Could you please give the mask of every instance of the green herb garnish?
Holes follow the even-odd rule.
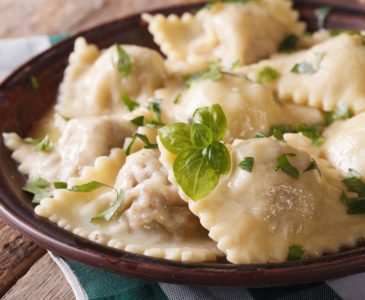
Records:
[[[143,126],[145,122],[145,120],[144,116],[138,116],[134,118],[135,119],[130,120],[131,123],[139,127],[139,126]]]
[[[130,56],[129,55],[123,48],[120,44],[116,44],[117,51],[118,55],[118,60],[117,67],[119,74],[123,77],[127,77],[131,74],[132,68],[132,61]]]
[[[266,136],[264,133],[260,132],[256,132],[253,136],[252,138],[265,138]]]
[[[352,198],[348,198],[344,192],[342,194],[340,199],[342,203],[348,206],[348,208],[347,213],[351,215],[364,214],[365,214],[365,183],[358,177],[351,177],[344,179],[343,182],[349,191],[357,194],[357,197]]]
[[[118,194],[118,191],[117,194],[117,198],[115,202],[111,206],[101,213],[98,214],[90,218],[90,221],[98,221],[102,220],[106,221],[110,221],[111,219],[115,214],[118,210],[122,204],[124,200],[124,191],[121,189]],[[113,189],[116,191],[114,188]]]
[[[262,84],[265,84],[275,80],[276,79],[280,77],[280,73],[277,71],[269,67],[265,67],[259,72],[258,77],[258,82]]]
[[[297,155],[293,153],[284,153],[277,158],[277,166],[275,170],[277,171],[280,170],[284,172],[290,176],[295,179],[299,179],[299,177],[300,173],[298,169],[292,165],[288,159],[288,157],[294,157]]]
[[[67,187],[67,183],[65,182],[53,182],[54,187],[57,189],[66,189]]]
[[[139,107],[139,104],[131,99],[126,93],[122,90],[120,95],[123,102],[126,106],[128,110],[129,111],[131,112],[132,111],[138,107]]]
[[[269,136],[273,136],[277,139],[279,140],[283,140],[283,135],[286,133],[293,133],[294,131],[291,125],[289,124],[283,124],[279,125],[273,125],[270,127]]]
[[[39,83],[36,77],[35,76],[31,76],[30,79],[31,85],[34,90],[40,89],[39,88]]]
[[[312,74],[316,73],[316,69],[309,63],[307,62],[303,62],[301,63],[295,64],[291,70],[292,73],[303,74]]]
[[[291,53],[295,51],[299,40],[299,37],[295,35],[289,35],[282,41],[279,47],[279,51],[285,53]]]
[[[320,175],[321,173],[315,160],[312,160],[308,167],[304,170],[304,172],[308,172],[313,170],[317,170],[319,173]]]
[[[222,77],[222,73],[219,65],[218,62],[208,62],[206,70],[195,73],[186,77],[185,82],[185,83],[189,88],[194,81],[210,80],[215,81],[220,79]]]
[[[355,30],[347,29],[335,28],[328,30],[330,31],[330,35],[333,37],[337,36],[343,33],[345,34],[352,35],[356,35],[360,34],[360,32]]]
[[[34,203],[39,204],[42,199],[52,196],[53,192],[51,187],[51,183],[41,178],[31,181],[27,182],[25,186],[24,185],[23,190],[30,193],[34,195],[33,198],[32,203]]]
[[[305,252],[302,246],[298,244],[294,244],[289,247],[287,257],[287,261],[296,261],[300,260],[304,256]]]
[[[108,221],[113,217],[121,205],[124,199],[124,193],[122,189],[118,192],[114,187],[97,181],[93,181],[80,185],[76,185],[69,188],[68,189],[69,191],[74,192],[78,192],[85,193],[92,192],[101,188],[108,188],[114,190],[116,194],[116,201],[107,209],[105,211],[90,218],[90,221],[97,221],[101,220]]]
[[[49,152],[53,150],[55,146],[50,140],[49,135],[46,135],[45,137],[38,139],[28,138],[24,139],[24,141],[25,143],[35,145],[35,150],[39,152]]]
[[[252,171],[254,164],[254,157],[246,157],[239,163],[239,167],[244,170],[248,172],[252,172]]]
[[[329,6],[322,6],[324,7],[320,7],[314,10],[314,15],[316,16],[317,20],[317,24],[319,29],[320,29],[324,28],[325,24],[326,21],[333,8]]]
[[[155,99],[149,103],[149,110],[154,114],[155,120],[161,123],[161,100],[159,99]]]
[[[144,148],[147,149],[155,149],[158,147],[157,144],[153,144],[149,141],[147,136],[143,134],[138,133],[134,133],[136,134],[133,134],[132,139],[128,146],[127,145],[126,154],[127,156],[130,155],[131,150],[133,145],[135,142],[137,138],[141,140],[144,144]]]
[[[345,105],[340,105],[342,106],[338,106],[336,110],[333,112],[332,112],[325,114],[324,118],[325,120],[325,125],[328,126],[337,120],[342,120],[351,118],[353,115],[353,114],[349,108],[349,107]]]
[[[324,139],[321,136],[323,129],[324,128],[322,124],[309,125],[305,124],[298,124],[297,127],[296,131],[301,133],[312,140],[312,145],[315,146],[319,147],[320,146],[324,143]]]
[[[168,151],[177,155],[173,165],[174,176],[177,182],[184,192],[187,195],[193,200],[198,200],[208,195],[217,185],[221,175],[228,174],[231,168],[231,161],[230,154],[226,146],[219,141],[225,136],[227,128],[227,121],[223,111],[220,105],[216,104],[209,107],[204,107],[200,108],[195,111],[191,120],[191,124],[181,123],[169,124],[159,129],[158,133],[161,142]]]
[[[174,104],[178,104],[180,102],[182,94],[180,93],[178,94],[177,94],[173,102]]]

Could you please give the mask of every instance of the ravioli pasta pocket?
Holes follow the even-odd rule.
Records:
[[[19,171],[29,176],[23,191],[33,194],[36,213],[72,233],[107,246],[140,254],[179,261],[202,262],[225,258],[229,262],[236,264],[279,262],[305,259],[339,251],[344,247],[355,247],[360,239],[365,238],[365,157],[363,153],[365,133],[365,38],[359,31],[323,30],[309,35],[289,0],[232,1],[210,2],[197,12],[166,16],[143,14],[143,19],[165,58],[157,51],[139,46],[116,44],[107,49],[99,49],[81,37],[77,39],[61,84],[57,104],[34,125],[25,139],[16,133],[3,133],[4,142],[19,165]]]

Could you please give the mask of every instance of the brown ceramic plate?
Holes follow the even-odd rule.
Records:
[[[252,265],[235,265],[223,262],[197,264],[176,262],[128,253],[97,244],[67,232],[49,221],[35,215],[29,196],[22,191],[25,179],[17,170],[16,163],[11,159],[10,153],[0,140],[0,215],[11,225],[29,237],[39,245],[63,256],[97,267],[123,274],[159,281],[200,285],[259,287],[285,285],[312,282],[365,271],[365,246],[359,246],[355,249],[345,249],[339,253],[298,262]],[[58,86],[62,78],[68,56],[72,50],[75,36],[65,41],[36,57],[18,69],[0,85],[0,133],[14,131],[24,137],[31,124],[41,116],[56,100]],[[112,22],[81,33],[90,42],[104,48],[117,42],[134,44],[156,48],[146,27],[137,15]],[[343,28],[365,29],[365,8],[355,1],[343,0],[325,0],[309,1],[299,0],[294,2],[302,17],[308,24],[311,31],[317,26],[312,9],[322,5],[332,5],[334,10],[328,21],[328,27]],[[199,7],[190,5],[167,8],[158,12],[166,14],[174,13],[180,14],[185,11]],[[40,83],[40,87],[37,91],[31,88],[30,77],[35,75]]]

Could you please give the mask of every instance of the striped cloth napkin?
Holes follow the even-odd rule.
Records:
[[[96,299],[110,300],[114,299],[135,300],[149,299],[153,300],[168,299],[172,300],[183,299],[189,300],[198,299],[218,299],[269,300],[310,300],[314,299],[329,300],[343,299],[348,300],[365,300],[365,273],[334,280],[298,286],[256,289],[232,288],[222,288],[200,287],[162,283],[142,280],[119,275],[87,266],[70,260],[61,258],[50,253],[52,257],[64,274],[75,295],[77,300]],[[31,57],[39,53],[65,37],[65,34],[51,37],[41,36],[13,39],[6,39],[0,40],[0,81],[19,65]]]

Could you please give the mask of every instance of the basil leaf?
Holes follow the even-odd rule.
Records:
[[[277,166],[276,170],[280,170],[284,172],[290,176],[295,179],[298,179],[300,174],[300,173],[297,168],[292,165],[289,161],[287,157],[288,156],[296,156],[295,154],[291,153],[284,153],[277,158]]]
[[[283,140],[283,135],[286,133],[292,133],[293,131],[291,124],[282,124],[280,125],[273,125],[270,127],[269,136],[273,136],[277,139],[279,140]]]
[[[174,124],[170,124],[163,127],[158,130],[158,134],[161,142],[168,151],[172,153],[177,154],[182,151],[193,146],[191,139],[191,126],[187,124],[183,123],[176,123]]]
[[[130,121],[133,124],[139,127],[139,126],[143,126],[145,122],[144,120],[144,116],[138,116],[136,117]]]
[[[211,105],[213,106],[199,108],[194,112],[192,122],[194,124],[202,124],[206,126],[212,130],[212,136],[214,141],[219,141],[223,139],[225,135],[227,128],[227,120],[223,111],[222,107],[218,104]]]
[[[185,83],[189,88],[194,81],[210,80],[214,81],[218,80],[222,77],[222,73],[219,66],[217,62],[209,62],[205,71],[201,71],[193,74],[189,76],[185,79]]]
[[[68,189],[69,191],[76,192],[90,192],[94,191],[98,189],[107,187],[108,188],[113,188],[110,186],[97,181],[92,181],[81,185],[76,185],[69,188]]]
[[[303,74],[312,74],[316,73],[316,69],[310,64],[307,62],[302,62],[298,64],[295,64],[291,70],[292,73]]]
[[[269,67],[265,67],[259,72],[258,77],[258,82],[262,84],[265,84],[274,80],[280,77],[280,73],[277,71]]]
[[[352,192],[357,193],[360,198],[365,197],[365,184],[360,178],[356,177],[349,177],[351,178],[347,178],[342,181],[346,186],[350,192]]]
[[[325,23],[328,17],[332,10],[332,7],[328,6],[322,6],[324,7],[320,7],[314,10],[314,14],[317,19],[317,24],[319,29],[325,28],[324,27]]]
[[[90,221],[100,221],[98,220],[110,221],[111,219],[115,214],[118,210],[122,204],[124,200],[124,191],[121,189],[118,194],[116,201],[113,203],[114,204],[105,210],[105,211],[90,218]]]
[[[139,104],[131,99],[124,91],[121,91],[121,98],[123,102],[126,106],[128,110],[128,111],[132,111],[138,107],[139,107]]]
[[[22,189],[25,191],[30,193],[34,195],[33,198],[32,203],[39,204],[42,199],[52,196],[53,192],[51,188],[51,184],[47,181],[42,178],[39,178],[32,181],[27,182],[25,186]]]
[[[215,188],[218,183],[220,175],[213,169],[209,165],[204,158],[200,149],[186,149],[179,153],[174,162],[173,167],[174,175],[177,182],[187,196],[188,196],[193,200],[198,200],[206,196]]]
[[[123,48],[120,44],[116,44],[117,52],[118,56],[118,60],[117,67],[118,71],[122,78],[123,77],[127,77],[131,74],[132,68],[132,63],[131,58],[129,55]]]
[[[290,53],[294,52],[299,41],[299,37],[295,35],[289,35],[282,41],[279,47],[279,51],[285,53]]]
[[[334,112],[332,112],[325,114],[324,118],[325,120],[325,125],[328,126],[337,120],[342,120],[350,118],[354,115],[353,114],[349,108],[348,106],[344,105],[339,105]]]
[[[303,255],[304,257],[305,252],[302,246],[298,244],[294,244],[289,247],[287,257],[287,261],[296,261],[302,259]]]
[[[248,172],[252,172],[254,164],[254,157],[246,157],[239,163],[239,167],[244,170]]]
[[[137,138],[141,140],[144,144],[144,148],[147,149],[157,149],[158,147],[158,145],[157,144],[153,144],[149,141],[147,136],[143,134],[135,133],[134,135],[133,133],[132,139],[126,150],[126,154],[127,156],[131,154],[130,153],[131,149]]]
[[[211,129],[206,126],[202,124],[198,124],[194,123],[191,127],[191,140],[194,146],[200,148],[204,148],[211,144],[213,139],[212,137],[212,133]]]
[[[230,154],[226,146],[220,142],[213,141],[208,147],[204,149],[202,153],[204,158],[213,170],[220,174],[228,174],[231,168],[231,159]]]
[[[35,76],[31,76],[30,79],[31,85],[34,90],[40,89],[39,88],[39,83],[36,77]]]
[[[352,200],[349,204],[348,202],[348,208],[347,212],[350,216],[351,215],[365,214],[365,199],[357,199],[353,201]]]

